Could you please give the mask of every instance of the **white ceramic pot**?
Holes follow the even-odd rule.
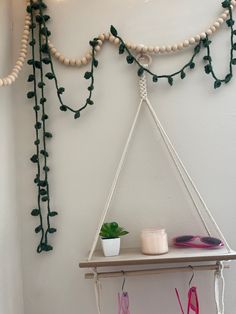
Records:
[[[113,239],[101,239],[102,244],[103,252],[106,257],[116,256],[119,255],[120,249],[120,238],[115,238]]]

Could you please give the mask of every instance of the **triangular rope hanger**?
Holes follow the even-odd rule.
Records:
[[[177,170],[183,184],[206,231],[209,236],[211,236],[210,229],[206,221],[200,208],[193,195],[193,191],[200,202],[205,213],[213,225],[218,235],[223,241],[228,253],[233,252],[229,245],[210,211],[207,206],[204,200],[186,169],[165,130],[157,116],[157,115],[148,97],[147,88],[146,78],[145,73],[139,78],[139,83],[140,93],[141,99],[139,104],[133,121],[130,130],[117,168],[115,174],[113,181],[111,185],[107,199],[97,228],[92,246],[88,258],[88,262],[92,259],[99,237],[100,230],[104,222],[108,212],[116,190],[117,185],[128,151],[136,126],[141,110],[142,106],[146,105],[155,123],[158,132],[159,132],[167,150]],[[144,54],[139,56],[140,62],[143,62],[143,66],[148,67],[151,63],[151,56]]]

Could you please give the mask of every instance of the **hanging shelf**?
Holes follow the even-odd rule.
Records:
[[[145,73],[139,79],[141,100],[138,107],[131,127],[113,181],[97,228],[92,246],[88,258],[79,263],[80,268],[93,268],[111,266],[145,265],[156,264],[186,263],[189,264],[197,262],[216,262],[236,260],[236,252],[231,249],[215,220],[190,176],[174,147],[164,128],[158,118],[155,111],[148,98]],[[188,193],[196,211],[208,236],[213,236],[208,225],[210,221],[215,230],[214,235],[216,234],[224,243],[224,248],[211,250],[184,248],[170,248],[168,254],[152,256],[142,254],[139,248],[121,249],[120,256],[110,257],[104,257],[101,250],[95,250],[97,245],[100,231],[110,207],[117,185],[120,175],[134,132],[141,110],[141,108],[145,103],[152,117],[165,146],[185,188]],[[140,61],[144,66],[148,67],[151,62],[151,57],[147,55],[141,56]]]
[[[192,264],[190,263],[199,262],[226,261],[236,260],[236,252],[234,251],[228,252],[227,249],[207,250],[200,249],[182,248],[170,248],[169,253],[161,255],[157,255],[153,256],[149,255],[143,255],[138,247],[138,249],[121,249],[121,252],[119,256],[111,257],[104,257],[102,251],[95,251],[92,260],[87,260],[81,261],[79,264],[80,268],[88,268],[112,266],[144,265],[157,264],[185,263]]]

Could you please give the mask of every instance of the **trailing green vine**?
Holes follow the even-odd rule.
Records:
[[[33,107],[35,118],[35,138],[34,142],[35,148],[35,152],[30,159],[36,166],[36,175],[34,180],[37,190],[37,207],[30,212],[32,216],[38,217],[39,222],[34,231],[41,236],[37,250],[38,254],[43,251],[51,251],[53,248],[49,240],[49,236],[57,231],[56,228],[52,227],[51,219],[58,214],[57,211],[52,211],[50,205],[49,175],[50,169],[48,165],[48,159],[49,155],[47,147],[47,142],[52,137],[52,133],[47,130],[47,121],[49,117],[46,111],[46,89],[48,80],[53,80],[58,98],[60,111],[71,111],[76,120],[81,116],[81,112],[94,103],[92,98],[94,89],[94,71],[98,66],[98,61],[95,56],[99,38],[95,38],[89,42],[91,48],[91,61],[90,70],[85,72],[84,78],[89,81],[88,91],[88,95],[84,103],[76,109],[64,103],[62,96],[66,89],[60,86],[55,70],[49,46],[49,37],[51,33],[47,26],[50,16],[44,13],[47,7],[43,0],[31,0],[27,10],[31,16],[31,39],[30,44],[32,57],[27,61],[32,68],[32,72],[28,78],[28,82],[33,83],[33,88],[27,93],[27,97],[34,100]],[[138,58],[133,55],[123,40],[119,35],[115,27],[111,26],[110,31],[113,36],[119,39],[119,45],[118,50],[120,55],[126,55],[126,61],[129,65],[134,64],[138,65],[137,75],[141,76],[145,73],[151,76],[154,83],[158,83],[161,80],[166,80],[171,87],[177,77],[183,79],[187,76],[187,71],[195,68],[195,60],[203,48],[206,49],[206,54],[203,58],[205,63],[204,68],[205,72],[211,75],[214,81],[214,88],[219,88],[223,83],[227,83],[233,78],[233,65],[236,65],[236,59],[233,54],[236,50],[236,42],[233,41],[236,34],[230,0],[226,0],[222,2],[223,8],[229,9],[229,18],[226,23],[230,31],[230,39],[231,44],[230,51],[229,70],[223,79],[218,78],[214,69],[210,46],[211,42],[208,37],[200,40],[193,50],[192,56],[188,62],[177,71],[170,74],[156,74],[140,63]]]

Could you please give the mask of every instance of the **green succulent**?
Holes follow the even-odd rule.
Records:
[[[127,235],[129,232],[125,230],[121,227],[116,222],[113,222],[109,223],[104,223],[101,228],[100,233],[101,238],[105,239],[109,239],[118,238],[122,236]]]

